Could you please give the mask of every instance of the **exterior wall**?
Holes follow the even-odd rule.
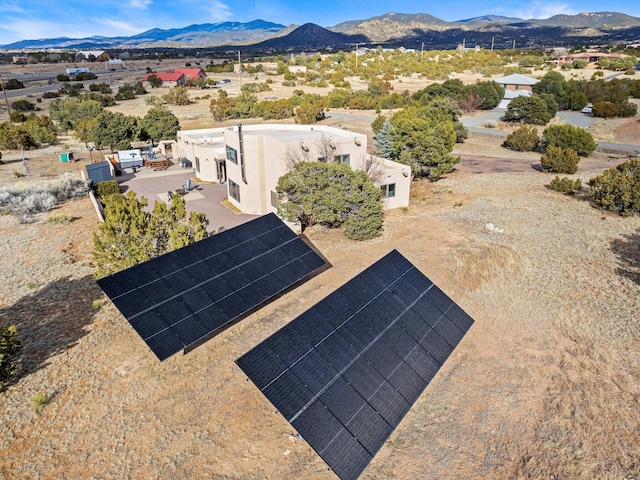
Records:
[[[192,162],[199,179],[219,182],[215,159],[226,159],[226,148],[230,147],[236,151],[237,163],[230,160],[225,161],[228,192],[239,194],[239,200],[229,193],[228,201],[244,213],[259,214],[274,212],[278,209],[272,204],[272,195],[275,191],[278,179],[289,169],[285,158],[289,150],[314,162],[319,157],[318,142],[327,143],[330,155],[349,155],[349,165],[354,169],[361,169],[368,157],[366,135],[324,126],[283,125],[252,125],[242,127],[243,149],[245,170],[243,179],[238,126],[178,132],[177,148],[180,158],[185,157]],[[411,179],[410,168],[404,165],[379,158],[379,175],[375,182],[379,186],[395,185],[384,189],[387,193],[390,187],[393,194],[384,199],[383,208],[388,209],[408,206]]]
[[[506,90],[518,91],[519,90],[532,91],[532,86],[530,85],[526,85],[506,84],[502,84],[503,88]]]

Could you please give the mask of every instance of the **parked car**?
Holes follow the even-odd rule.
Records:
[[[225,83],[229,83],[232,81],[229,79],[222,79],[217,82],[223,84]]]
[[[593,113],[592,110],[592,104],[588,104],[580,111],[583,113]]]

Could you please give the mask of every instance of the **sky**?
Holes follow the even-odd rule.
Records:
[[[640,3],[636,0],[610,0],[606,2],[587,0],[552,1],[530,0],[495,0],[488,2],[473,0],[439,1],[423,0],[220,0],[47,0],[0,0],[0,46],[21,40],[59,37],[82,38],[97,36],[131,36],[153,28],[179,28],[194,24],[232,21],[245,22],[260,19],[284,25],[314,23],[324,27],[330,27],[344,21],[365,19],[390,12],[403,13],[426,13],[447,21],[459,20],[489,14],[511,16],[525,19],[546,18],[558,14],[607,11],[618,12],[640,17]]]

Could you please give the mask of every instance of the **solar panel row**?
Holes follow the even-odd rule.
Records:
[[[325,261],[274,214],[270,214],[102,279],[97,282],[158,358],[162,360],[213,335],[279,294],[306,278],[325,265]]]
[[[342,479],[357,478],[420,395],[473,323],[472,319],[436,286],[400,254],[393,251],[237,360],[237,364],[280,412]]]

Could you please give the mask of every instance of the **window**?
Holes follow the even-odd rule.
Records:
[[[240,189],[238,184],[229,179],[228,182],[228,188],[229,196],[238,202],[240,202]]]
[[[229,146],[226,146],[226,159],[236,164],[238,163],[237,158],[237,150]]]
[[[322,156],[318,156],[317,159],[318,162],[326,162],[326,157]]]
[[[200,161],[198,157],[195,157],[196,169],[199,172],[201,172],[200,165]]]
[[[280,202],[277,194],[275,191],[271,191],[271,204],[274,208],[278,209],[280,205]]]
[[[396,184],[394,183],[392,184],[383,185],[379,188],[381,188],[382,198],[390,198],[395,197],[396,188]]]
[[[340,154],[342,155],[338,155],[334,156],[334,161],[338,163],[344,163],[348,165],[350,164],[350,154]]]
[[[514,90],[519,90],[519,85],[514,85]]]

